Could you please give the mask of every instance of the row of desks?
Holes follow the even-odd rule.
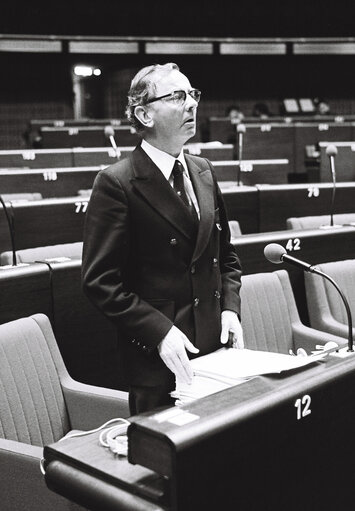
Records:
[[[17,168],[23,168],[42,169],[68,167],[78,167],[108,165],[115,163],[117,160],[117,153],[110,147],[103,147],[98,145],[98,139],[93,147],[78,147],[68,148],[46,149],[6,150],[0,150],[0,168],[4,169]],[[211,160],[232,160],[234,156],[234,146],[231,144],[218,144],[187,144],[184,150],[189,153],[205,157]],[[125,146],[121,144],[119,148],[120,154],[120,160],[129,156],[134,149],[136,145],[129,145]]]
[[[213,162],[221,180],[236,180],[239,166],[241,170],[240,180],[245,185],[264,183],[275,184],[284,184],[290,182],[294,176],[302,176],[304,157],[303,153],[302,162],[295,162],[291,153],[278,150],[278,143],[276,139],[273,144],[268,144],[267,150],[258,152],[253,149],[253,154],[245,154],[241,163],[239,161],[233,144],[188,144],[185,148],[185,152],[207,158]],[[0,170],[25,169],[43,170],[80,167],[98,167],[112,164],[117,161],[117,154],[111,147],[96,147],[88,148],[78,147],[76,148],[16,150],[0,150]],[[334,142],[338,149],[337,164],[337,181],[355,180],[355,142],[338,142]],[[311,180],[325,182],[331,182],[329,159],[325,152],[329,142],[320,142],[319,147],[319,156],[312,160],[313,171],[314,177],[307,168],[308,176],[301,181]],[[127,157],[133,150],[135,146],[119,147],[120,159]],[[272,132],[266,132],[270,138]],[[313,151],[317,156],[317,147]]]
[[[306,155],[305,150],[306,146],[315,146],[321,142],[334,142],[355,140],[355,122],[299,122],[286,124],[270,121],[246,124],[246,130],[243,141],[243,159],[247,160],[268,158],[269,159],[287,159],[290,163],[289,172],[298,173],[303,173],[307,172],[305,160]],[[236,126],[226,119],[212,118],[210,122],[210,141],[217,140],[223,143],[238,143]]]
[[[229,219],[238,220],[243,234],[281,230],[286,229],[286,218],[291,217],[317,215],[326,215],[330,209],[332,187],[326,183],[310,185],[290,185],[242,187],[227,183],[222,189]],[[13,220],[16,250],[41,246],[82,241],[85,216],[89,197],[71,196],[73,197],[49,198],[36,201],[20,202],[8,202],[7,205]],[[335,204],[335,213],[349,213],[354,212],[355,183],[342,183],[338,186]],[[11,249],[10,239],[6,217],[0,205],[0,253]],[[58,194],[63,190],[60,178],[54,181],[46,181],[38,174],[38,192]],[[82,178],[81,172],[71,175],[70,185],[72,190],[79,189],[78,177]],[[83,175],[87,182],[87,187],[93,180],[92,170]],[[23,190],[20,185],[26,182],[22,180],[19,185],[17,191]],[[80,182],[80,186],[86,183]]]
[[[114,327],[101,313],[96,310],[83,293],[81,287],[81,259],[62,261],[46,261],[15,267],[0,267],[0,323],[41,312],[47,315],[51,320],[60,349],[69,372],[77,380],[101,386],[116,388],[124,388],[124,383],[117,372],[117,359],[119,355]],[[287,231],[247,235],[234,240],[235,247],[240,258],[244,274],[274,271],[281,268],[266,260],[263,253],[265,246],[269,243],[279,243],[288,249],[289,253],[312,264],[353,258],[355,251],[355,227],[344,227],[339,229],[325,230]],[[302,321],[307,325],[308,319],[305,295],[303,271],[299,268],[291,266],[287,268]]]

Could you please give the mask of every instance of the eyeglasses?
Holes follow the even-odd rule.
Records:
[[[183,90],[178,90],[168,94],[148,100],[146,103],[147,104],[158,101],[164,99],[165,99],[179,105],[183,105],[185,102],[187,98],[187,94],[188,94],[198,103],[200,100],[201,95],[201,91],[197,89],[191,89],[191,90],[187,92]]]

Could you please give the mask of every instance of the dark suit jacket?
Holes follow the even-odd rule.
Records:
[[[199,205],[201,218],[198,226],[185,205],[156,166],[139,146],[133,152],[131,156],[101,171],[96,178],[86,215],[82,273],[84,290],[93,302],[117,327],[122,368],[130,384],[153,386],[172,378],[172,374],[163,363],[156,348],[174,323],[200,350],[200,356],[215,350],[220,346],[220,314],[225,308],[240,313],[240,300],[239,296],[241,269],[235,250],[231,244],[227,218],[221,194],[214,177],[211,164],[204,158],[186,155],[186,160]]]

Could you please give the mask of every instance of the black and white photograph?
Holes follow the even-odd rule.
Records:
[[[353,511],[355,507],[355,324],[355,20],[353,2],[230,0],[54,0],[4,0],[0,17],[0,511]]]

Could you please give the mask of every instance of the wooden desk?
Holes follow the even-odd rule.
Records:
[[[95,177],[102,167],[72,167],[53,169],[24,169],[0,170],[0,189],[2,194],[38,192],[45,198],[71,197],[77,195],[79,190],[86,190],[92,188]]]
[[[248,186],[238,186],[232,181],[220,181],[219,185],[223,195],[223,199],[225,204],[229,220],[238,220],[241,230],[243,234],[258,232],[258,195],[256,187]]]
[[[330,214],[332,194],[333,187],[331,183],[310,183],[308,184],[278,185],[255,185],[258,192],[259,218],[259,232],[265,232],[286,229],[286,219],[290,217],[321,215]],[[334,207],[334,213],[344,213],[355,212],[355,182],[338,183]]]
[[[252,186],[260,183],[277,184],[284,184],[288,182],[288,174],[290,171],[290,161],[287,159],[264,159],[254,160],[243,160],[241,165],[240,182],[247,186]],[[231,160],[229,161],[212,161],[216,176],[218,181],[237,181],[238,178],[239,160]]]
[[[320,120],[319,122],[315,123],[308,122],[306,123],[295,123],[295,172],[306,172],[305,161],[305,149],[306,145],[316,145],[323,141],[331,142],[352,139],[353,123],[349,122],[334,123]]]
[[[129,428],[129,461],[135,465],[116,459],[97,444],[97,436],[67,440],[45,447],[44,452],[46,471],[45,480],[50,489],[95,511],[167,509],[171,511],[191,511],[216,509],[246,511],[261,509],[280,511],[329,511],[333,509],[345,509],[355,499],[355,490],[352,482],[355,472],[353,461],[355,453],[353,403],[355,396],[355,355],[350,353],[344,360],[332,356],[325,362],[318,362],[300,370],[282,374],[259,377],[176,409],[170,409],[169,414],[151,413],[131,418],[132,424]]]
[[[74,127],[43,127],[39,129],[42,140],[42,144],[43,148],[90,147],[99,147],[110,146],[110,141],[105,135],[105,127],[93,126],[78,126]],[[114,134],[117,146],[126,146],[135,145],[139,142],[140,138],[132,129],[130,126],[120,126],[114,126]]]
[[[72,167],[74,164],[73,162],[72,149],[28,149],[24,150],[0,150],[0,168],[4,169],[15,168],[33,168],[37,169],[42,168],[48,169],[49,168]]]
[[[337,142],[331,145],[337,146],[338,154],[335,156],[336,182],[351,181],[355,181],[355,142],[343,142]],[[332,178],[329,158],[326,154],[327,146],[331,144],[329,142],[322,142],[319,144],[320,152],[320,182],[332,182]],[[347,140],[352,140],[355,138],[353,137]]]
[[[22,249],[48,245],[53,245],[61,243],[69,243],[83,240],[83,229],[85,214],[88,202],[88,198],[83,198],[73,197],[71,198],[45,199],[36,201],[31,201],[24,203],[12,203],[11,208],[14,219],[16,249]],[[10,238],[5,215],[0,206],[0,251],[3,252],[11,249]]]

